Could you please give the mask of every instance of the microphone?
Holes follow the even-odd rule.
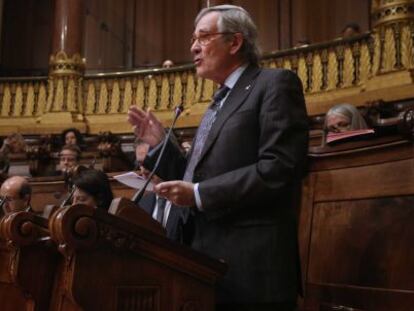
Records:
[[[175,108],[174,113],[174,117],[171,125],[164,139],[162,147],[155,164],[144,185],[140,190],[136,192],[131,200],[137,205],[143,196],[146,189],[159,165],[161,159],[164,153],[164,151],[171,135],[173,129],[178,118],[183,111],[184,109],[183,104],[180,104]]]

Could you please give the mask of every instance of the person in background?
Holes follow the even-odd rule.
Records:
[[[2,205],[3,210],[5,214],[15,212],[22,211],[26,211],[30,210],[30,206],[31,194],[32,190],[30,185],[27,179],[23,177],[19,176],[14,176],[5,180],[0,189],[0,194]]]
[[[61,175],[63,172],[63,174],[71,172],[79,165],[80,155],[81,157],[81,152],[80,148],[76,145],[72,145],[70,144],[68,145],[64,145],[61,150],[59,154],[59,158],[58,171]]]
[[[346,24],[342,30],[341,35],[342,33],[342,38],[347,39],[345,38],[350,38],[354,36],[358,35],[361,33],[359,24],[355,23],[356,22],[352,22],[347,24]]]
[[[82,151],[85,147],[85,143],[83,137],[83,136],[80,132],[80,131],[75,128],[69,128],[64,130],[61,134],[61,141],[62,145],[77,145]]]
[[[345,103],[336,105],[329,109],[325,116],[324,131],[328,133],[341,133],[353,130],[365,129],[369,128],[365,120],[357,108],[350,104]]]
[[[0,149],[0,153],[7,155],[12,154],[20,153],[24,153],[26,150],[26,143],[23,137],[20,133],[13,133],[8,136],[4,141],[2,146]]]
[[[257,45],[257,29],[249,14],[241,7],[230,5],[221,5],[203,9],[195,19],[195,28],[191,41],[191,48],[198,77],[212,80],[220,86],[202,120],[193,143],[191,154],[186,158],[181,149],[171,141],[167,143],[163,160],[155,173],[165,181],[153,187],[157,194],[171,201],[175,206],[189,208],[194,229],[191,244],[192,248],[227,263],[228,271],[216,286],[216,310],[259,311],[269,310],[290,311],[295,309],[297,295],[301,288],[295,199],[300,196],[298,189],[306,168],[308,143],[308,120],[301,81],[293,71],[281,69],[263,69],[259,67],[259,53]],[[157,160],[165,134],[162,124],[150,111],[146,112],[132,106],[129,111],[129,121],[134,128],[134,133],[152,147],[145,160],[145,167],[152,168]]]
[[[168,59],[166,60],[162,63],[162,68],[170,68],[174,66],[174,62],[171,60]]]
[[[77,174],[73,176],[72,181],[73,185],[75,189],[73,196],[72,205],[78,204],[82,204],[101,209],[108,210],[111,203],[113,199],[113,195],[112,191],[107,175],[103,172],[98,170],[92,169],[86,169],[81,171]]]

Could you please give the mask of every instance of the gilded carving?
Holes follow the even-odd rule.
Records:
[[[354,65],[354,61],[351,49],[348,47],[346,47],[344,53],[344,58],[343,79],[343,87],[348,87],[352,86],[354,79],[355,70]]]
[[[374,0],[371,6],[371,17],[372,23],[374,28],[383,25],[390,24],[397,21],[413,19],[414,17],[414,1],[410,0]]]
[[[36,116],[38,116],[44,113],[45,111],[47,99],[46,85],[42,83],[39,88],[39,92],[38,97],[36,111]]]
[[[144,99],[145,101],[145,95],[144,82],[142,78],[139,78],[137,81],[136,93],[135,100],[135,105],[140,108],[144,108],[144,103],[145,105]]]
[[[213,95],[214,91],[214,83],[210,80],[208,80],[204,79],[203,84],[202,101],[210,101]]]
[[[96,112],[96,114],[102,114],[106,113],[106,109],[108,104],[108,92],[106,82],[105,80],[101,80],[100,82],[100,86],[98,102]]]
[[[287,58],[285,60],[284,58],[283,67],[284,68],[290,70],[292,70],[292,68],[290,60]]]
[[[184,106],[187,107],[188,107],[194,104],[195,102],[195,91],[194,93],[195,88],[194,79],[194,74],[189,72],[187,82],[187,86],[185,100]]]
[[[331,50],[328,55],[328,69],[327,90],[332,90],[336,88],[338,84],[338,64],[337,57],[335,51]]]
[[[380,34],[377,32],[376,31],[373,35],[373,43],[374,47],[373,50],[374,50],[372,70],[372,74],[375,75],[379,72],[380,67],[381,51],[381,45]]]
[[[87,86],[87,97],[86,102],[85,113],[88,115],[93,113],[95,109],[96,97],[95,88],[95,84],[92,82],[94,81],[88,81]]]
[[[390,27],[385,29],[385,39],[383,52],[382,65],[382,72],[387,72],[392,71],[395,69],[396,61],[396,50],[395,39],[393,29]]]
[[[323,80],[322,65],[321,58],[319,54],[315,54],[315,55],[313,59],[313,70],[312,75],[313,73],[312,80],[312,92],[317,92],[321,91]]]
[[[24,106],[23,116],[28,117],[32,116],[34,111],[35,99],[35,90],[33,84],[30,83],[30,84],[28,87],[25,105]]]
[[[132,105],[132,85],[130,79],[127,79],[125,82],[124,94],[123,99],[123,103],[121,108],[121,112],[124,113],[126,113],[131,105]]]
[[[120,106],[120,93],[119,82],[116,80],[114,80],[113,83],[112,90],[109,113],[116,114],[114,113],[118,113]]]
[[[85,60],[81,58],[80,54],[76,53],[70,57],[64,51],[60,51],[53,55],[50,56],[49,65],[50,70],[49,74],[52,76],[58,75],[67,76],[82,76],[85,66]]]
[[[202,99],[202,93],[204,80],[202,78],[198,77],[197,80],[195,96],[195,100],[196,102],[200,102]]]
[[[23,108],[23,91],[21,86],[17,85],[16,85],[14,101],[13,105],[11,107],[11,112],[12,116],[16,117],[21,116]]]
[[[149,85],[147,93],[148,95],[148,100],[146,104],[146,108],[150,108],[152,110],[156,110],[157,102],[157,87],[155,79],[151,78],[149,81]]]
[[[158,109],[161,110],[163,110],[168,109],[168,105],[170,101],[170,91],[169,80],[167,76],[168,75],[163,75],[161,85],[161,92],[160,101]]]
[[[366,43],[361,46],[360,57],[360,64],[359,79],[360,83],[364,83],[368,80],[370,75],[371,63],[369,49]]]
[[[413,68],[414,51],[413,48],[413,38],[410,25],[405,25],[402,27],[401,34],[401,60],[403,67],[409,69]]]
[[[178,73],[175,75],[174,82],[174,90],[172,100],[172,106],[175,106],[181,104],[182,96],[182,85],[180,76]]]
[[[304,57],[303,55],[299,58],[298,65],[298,75],[302,82],[304,89],[307,90],[308,88],[308,79],[306,62]]]
[[[67,93],[67,111],[72,111],[70,112],[76,111],[75,107],[76,99],[76,91],[75,82],[74,80],[69,78],[68,80]]]
[[[9,116],[9,112],[10,112],[12,96],[9,84],[6,84],[3,91],[3,96],[1,110],[1,116]]]

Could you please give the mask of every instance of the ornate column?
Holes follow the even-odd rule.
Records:
[[[48,95],[45,114],[42,116],[41,123],[56,124],[61,128],[67,125],[84,128],[83,119],[83,104],[82,83],[85,65],[85,61],[81,55],[83,39],[84,18],[85,14],[84,9],[84,0],[55,0],[54,24],[52,44],[52,54],[50,55],[49,66]]]
[[[414,66],[414,52],[413,48],[414,44],[414,0],[372,0],[371,11],[371,19],[373,31],[373,48],[374,52],[373,61],[373,75],[405,70],[412,70]]]

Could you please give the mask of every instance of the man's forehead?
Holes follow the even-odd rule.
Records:
[[[199,20],[197,24],[194,32],[207,32],[216,31],[217,29],[217,23],[219,15],[219,13],[217,12],[210,12],[205,15]]]
[[[60,155],[75,155],[78,154],[74,151],[66,149],[65,149],[61,151]]]

